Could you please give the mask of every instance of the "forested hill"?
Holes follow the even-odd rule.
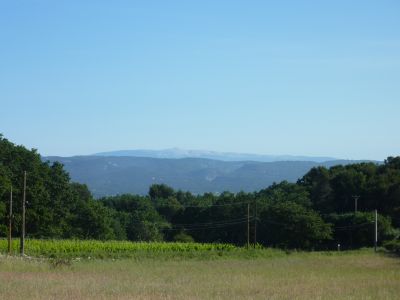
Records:
[[[52,162],[58,161],[62,163],[74,181],[87,184],[95,197],[128,193],[145,195],[152,184],[166,184],[174,188],[192,192],[196,194],[202,194],[207,192],[220,193],[224,191],[237,192],[241,191],[250,192],[257,191],[270,185],[274,182],[279,182],[285,180],[289,182],[295,182],[313,167],[320,166],[330,167],[334,165],[355,163],[355,161],[340,160],[323,162],[301,161],[260,162],[250,161],[225,161],[197,158],[170,159],[123,156],[76,156],[74,157],[46,157],[42,159]]]

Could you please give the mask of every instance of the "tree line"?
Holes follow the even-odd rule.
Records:
[[[7,231],[9,194],[12,185],[14,197],[13,236],[19,235],[21,219],[22,173],[27,170],[27,191],[26,230],[28,238],[61,238],[146,241],[179,241],[220,242],[244,245],[248,241],[271,247],[306,249],[334,249],[339,243],[343,249],[372,246],[374,242],[374,209],[378,210],[379,241],[398,239],[400,224],[400,157],[388,157],[383,164],[363,163],[328,168],[318,167],[312,169],[295,183],[280,182],[253,193],[236,193],[224,192],[220,194],[207,193],[198,195],[174,189],[162,184],[151,186],[146,196],[128,194],[94,199],[86,185],[72,182],[60,163],[43,162],[36,150],[16,145],[0,135],[0,236],[5,236]],[[357,213],[354,205],[357,198]]]

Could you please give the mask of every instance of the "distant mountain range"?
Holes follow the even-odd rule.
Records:
[[[58,161],[62,163],[70,174],[73,181],[87,184],[95,197],[120,194],[124,193],[147,194],[150,185],[157,183],[164,183],[174,188],[198,194],[207,192],[218,193],[225,191],[238,192],[243,190],[247,192],[256,191],[267,187],[274,182],[279,182],[283,180],[294,182],[315,166],[323,166],[330,167],[334,165],[355,163],[360,161],[339,160],[317,161],[275,161],[271,162],[249,161],[232,161],[201,158],[163,158],[128,156],[127,154],[133,154],[137,155],[138,151],[142,151],[143,156],[147,152],[140,150],[120,151],[87,156],[61,157],[44,157],[43,159],[51,162]],[[178,151],[172,151],[169,155],[185,155]],[[231,153],[229,159],[241,156]],[[158,151],[154,151],[152,155],[162,154]],[[162,155],[168,155],[164,151]],[[104,156],[108,154],[113,156]]]
[[[305,161],[322,162],[336,160],[338,158],[326,157],[303,156],[283,155],[266,155],[242,153],[224,152],[197,150],[188,150],[176,148],[170,148],[172,149],[158,150],[122,150],[97,153],[93,155],[98,156],[124,156],[139,157],[162,158],[176,159],[185,158],[199,158],[226,161],[252,161],[265,162],[288,161]]]

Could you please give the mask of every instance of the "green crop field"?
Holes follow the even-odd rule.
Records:
[[[372,249],[341,252],[287,252],[271,249],[247,249],[225,244],[104,242],[95,241],[47,240],[28,240],[25,247],[28,257],[10,256],[5,255],[7,242],[1,239],[0,248],[2,253],[0,257],[0,299],[214,299],[400,299],[400,258],[383,253],[374,253]],[[18,242],[14,241],[14,252],[18,247]]]
[[[27,239],[25,242],[25,254],[28,256],[47,258],[85,259],[104,258],[134,258],[138,259],[148,257],[159,257],[159,256],[171,258],[193,258],[210,259],[214,258],[238,256],[242,257],[269,256],[284,255],[282,251],[258,247],[249,251],[243,247],[237,247],[230,244],[208,243],[186,243],[146,242],[112,241],[82,240],[49,240]],[[0,253],[7,254],[7,239],[0,239]],[[19,240],[15,239],[12,243],[12,254],[19,254]]]

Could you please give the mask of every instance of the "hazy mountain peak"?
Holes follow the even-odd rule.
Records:
[[[264,162],[287,161],[305,161],[322,162],[326,161],[337,160],[336,158],[328,157],[305,156],[287,155],[268,155],[245,153],[223,152],[204,150],[189,150],[175,147],[161,150],[149,150],[145,149],[125,150],[121,150],[97,153],[93,155],[100,156],[120,156],[139,157],[162,158],[178,159],[181,158],[199,158],[212,159],[226,161],[253,161]]]

